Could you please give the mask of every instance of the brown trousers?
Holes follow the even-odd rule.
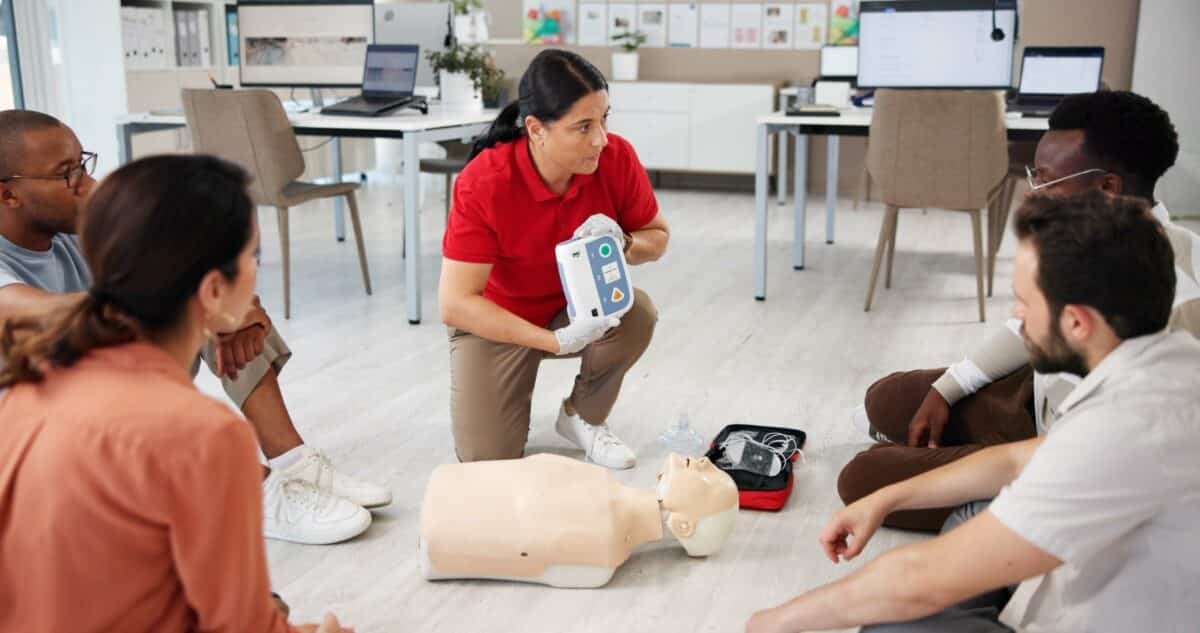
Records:
[[[843,468],[838,481],[838,491],[844,502],[849,504],[886,486],[914,477],[962,458],[986,446],[1029,439],[1037,434],[1032,410],[1033,394],[1033,369],[1027,366],[965,398],[951,408],[939,448],[907,447],[908,426],[933,383],[944,373],[944,369],[911,371],[894,373],[878,381],[868,389],[865,400],[867,415],[871,425],[895,443],[881,443],[857,455]],[[896,512],[887,517],[884,525],[905,529],[938,531],[954,509],[945,508]]]
[[[648,294],[637,288],[632,309],[622,317],[620,325],[578,354],[560,357],[518,345],[493,342],[461,330],[450,329],[451,381],[451,420],[457,455],[463,462],[518,458],[523,455],[530,424],[531,401],[540,362],[546,358],[581,358],[583,362],[568,401],[584,420],[592,424],[604,424],[616,401],[625,375],[640,358],[651,340],[657,320],[657,311]],[[566,326],[570,320],[564,310],[548,326],[551,330]]]

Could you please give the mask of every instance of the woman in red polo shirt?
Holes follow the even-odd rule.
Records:
[[[609,102],[606,79],[593,65],[575,53],[552,49],[541,52],[531,63],[519,83],[519,99],[502,111],[486,135],[477,142],[471,160],[457,180],[443,250],[444,260],[439,294],[442,319],[450,327],[452,424],[458,457],[464,461],[521,457],[529,430],[531,400],[540,360],[553,356],[580,356],[583,361],[572,392],[561,404],[556,431],[583,450],[590,461],[612,468],[630,468],[637,462],[633,451],[614,435],[606,423],[625,375],[649,345],[657,318],[655,306],[643,291],[636,290],[632,309],[621,318],[582,317],[570,324],[553,249],[572,237],[610,235],[622,244],[628,264],[635,265],[657,260],[666,250],[670,231],[660,213],[646,173],[629,142],[606,131]]]

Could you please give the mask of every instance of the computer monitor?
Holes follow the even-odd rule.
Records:
[[[244,86],[305,87],[357,87],[361,85],[366,49],[374,38],[373,0],[240,0],[238,4],[240,56],[240,83]]]
[[[821,47],[820,60],[820,79],[854,79],[858,73],[858,46],[830,46]]]
[[[437,79],[426,57],[428,51],[443,51],[449,46],[451,38],[451,5],[447,3],[376,3],[375,8],[375,42],[379,44],[417,44],[421,51],[415,84],[419,87],[436,87]]]
[[[1027,47],[1023,52],[1019,94],[1026,95],[1062,96],[1073,94],[1094,92],[1099,89],[1103,65],[1104,47]]]
[[[362,79],[362,93],[367,96],[411,96],[415,88],[419,53],[419,47],[415,45],[389,45],[373,44],[368,47]]]
[[[973,88],[1006,89],[1011,87],[1016,23],[1016,0],[864,0],[860,5],[860,27],[858,65],[858,84],[865,88]],[[1004,35],[999,41],[992,38],[996,28]]]

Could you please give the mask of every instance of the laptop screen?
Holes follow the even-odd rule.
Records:
[[[858,46],[822,46],[820,56],[820,74],[821,78],[842,77],[856,78],[858,72]]]
[[[1064,95],[1094,92],[1099,88],[1103,63],[1104,49],[1100,47],[1089,48],[1069,47],[1029,47],[1024,51],[1019,91],[1020,95]]]
[[[415,45],[370,45],[367,50],[362,87],[362,92],[370,94],[380,93],[395,94],[406,96],[412,94],[415,86],[419,57],[419,47]]]

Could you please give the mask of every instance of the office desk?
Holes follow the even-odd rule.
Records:
[[[793,270],[803,270],[805,263],[808,137],[814,135],[827,135],[826,188],[826,244],[834,243],[838,176],[839,140],[840,136],[868,136],[872,113],[871,108],[852,108],[842,112],[840,116],[789,116],[781,112],[757,117],[757,146],[755,192],[754,289],[756,300],[766,300],[767,254],[767,214],[769,143],[772,134],[786,133],[795,136],[794,177],[795,200],[794,205]],[[1006,118],[1009,140],[1037,140],[1048,128],[1047,118]]]
[[[405,267],[407,317],[410,324],[419,324],[421,319],[421,301],[419,203],[420,170],[417,150],[420,143],[453,140],[469,141],[485,131],[499,111],[493,110],[466,112],[445,110],[432,104],[427,116],[413,110],[402,110],[388,116],[374,117],[331,116],[312,113],[288,113],[296,135],[334,137],[333,172],[338,179],[342,177],[341,155],[339,138],[382,138],[403,139],[404,235],[407,262]],[[127,115],[118,119],[117,128],[121,165],[129,161],[132,155],[132,138],[136,134],[187,126],[183,114],[160,115],[141,113]],[[335,208],[335,222],[338,240],[344,239],[344,216],[339,202]]]

